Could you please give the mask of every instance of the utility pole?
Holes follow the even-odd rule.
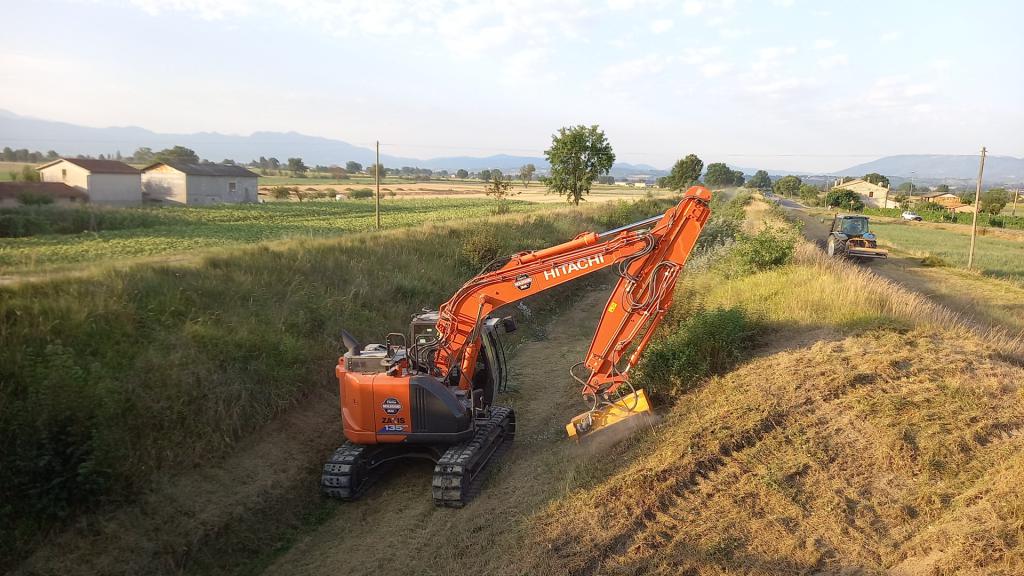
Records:
[[[1015,213],[1018,197],[1020,194],[1020,189],[1015,189],[1014,191],[1014,195],[1013,204],[1011,212],[1011,217],[1015,216]]]
[[[888,207],[889,183],[886,183],[885,188],[885,193],[883,203],[883,209],[887,209]]]
[[[972,227],[971,238],[968,262],[967,266],[968,270],[972,269],[975,250],[977,228],[977,224],[980,199],[980,194],[982,186],[983,174],[986,153],[986,149],[984,146],[981,150],[979,171],[978,175],[974,205],[974,210],[972,222]]]
[[[381,226],[380,205],[380,167],[379,144],[379,139],[376,143],[375,181],[376,185],[375,215],[376,217],[376,229],[380,230]]]

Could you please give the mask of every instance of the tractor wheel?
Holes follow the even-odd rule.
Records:
[[[828,241],[827,246],[827,254],[831,257],[845,257],[847,254],[847,245],[846,241],[838,239],[834,236],[831,236]]]

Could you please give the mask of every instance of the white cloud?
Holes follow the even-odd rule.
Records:
[[[848,56],[845,54],[835,54],[817,59],[819,66],[824,70],[831,70],[838,67],[846,66],[848,63]]]
[[[787,8],[791,7],[795,4],[795,0],[773,0],[774,5]]]
[[[600,74],[601,81],[607,85],[629,83],[648,78],[660,73],[664,70],[669,59],[652,54],[641,58],[633,59],[611,64],[605,67]]]
[[[711,46],[713,47],[691,48],[684,50],[679,60],[685,64],[697,66],[705,64],[714,57],[719,55],[722,51],[720,47]]]
[[[886,43],[893,42],[902,38],[903,35],[902,31],[894,30],[883,33],[879,38],[880,41]]]
[[[827,38],[822,38],[815,41],[814,49],[820,50],[824,50],[833,48],[836,44],[835,40]]]
[[[629,10],[633,8],[636,4],[635,0],[607,0],[607,5],[610,9],[615,10]]]
[[[247,13],[252,3],[245,0],[130,0],[131,4],[152,15],[156,15],[166,11],[186,12],[195,14],[205,20],[218,20]]]
[[[749,35],[752,31],[748,28],[738,28],[728,27],[719,29],[719,34],[722,38],[729,39],[737,39]]]
[[[689,16],[696,16],[703,12],[704,8],[704,3],[698,0],[685,0],[682,6],[684,15]]]
[[[669,19],[660,19],[653,21],[650,25],[650,30],[655,34],[660,34],[665,32],[671,29],[674,24],[673,20]]]
[[[701,66],[700,70],[702,75],[707,78],[711,78],[720,76],[732,70],[733,66],[731,63],[723,61],[716,61],[707,63]]]

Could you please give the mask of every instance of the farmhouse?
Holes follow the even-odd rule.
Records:
[[[924,195],[923,199],[927,201],[935,203],[949,209],[955,209],[963,205],[963,203],[957,195],[947,192],[945,193],[939,193]]]
[[[240,166],[219,164],[194,164],[174,162],[159,162],[142,169],[142,189],[147,200],[192,205],[223,203],[257,203],[258,175]]]
[[[86,193],[78,189],[59,182],[0,182],[0,207],[8,207],[41,202],[63,205],[88,202],[89,197]]]
[[[127,205],[140,203],[142,198],[141,191],[141,179],[139,170],[122,162],[113,160],[79,159],[62,158],[43,165],[37,169],[43,182],[62,183],[75,188],[87,194],[90,202],[94,203]]]
[[[850,190],[860,195],[865,205],[877,208],[883,207],[888,208],[896,208],[900,206],[894,199],[896,195],[887,188],[858,178],[841,184],[837,184],[831,189],[843,189]],[[889,194],[888,200],[886,194]]]

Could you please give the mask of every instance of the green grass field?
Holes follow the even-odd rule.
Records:
[[[968,235],[904,223],[884,223],[872,222],[872,230],[877,234],[881,244],[921,257],[929,255],[936,256],[953,266],[966,267],[970,242]],[[997,277],[1024,280],[1024,242],[980,235],[977,239],[975,259],[976,266],[986,274]]]
[[[22,180],[21,175],[25,166],[29,166],[33,167],[37,165],[35,164],[18,162],[12,162],[0,161],[0,181],[13,181],[12,172],[16,174],[18,180]]]
[[[375,222],[373,201],[278,203],[182,208],[177,207],[116,209],[119,216],[135,215],[138,225],[120,223],[119,229],[73,234],[50,234],[17,238],[0,238],[0,273],[8,275],[52,271],[133,258],[192,254],[197,250],[229,247],[285,238],[315,238],[372,230]],[[495,201],[488,199],[465,199],[440,198],[411,200],[389,199],[382,204],[382,225],[388,229],[427,223],[473,219],[489,215],[494,211]],[[518,213],[544,210],[545,206],[521,202],[510,202],[511,211]]]

